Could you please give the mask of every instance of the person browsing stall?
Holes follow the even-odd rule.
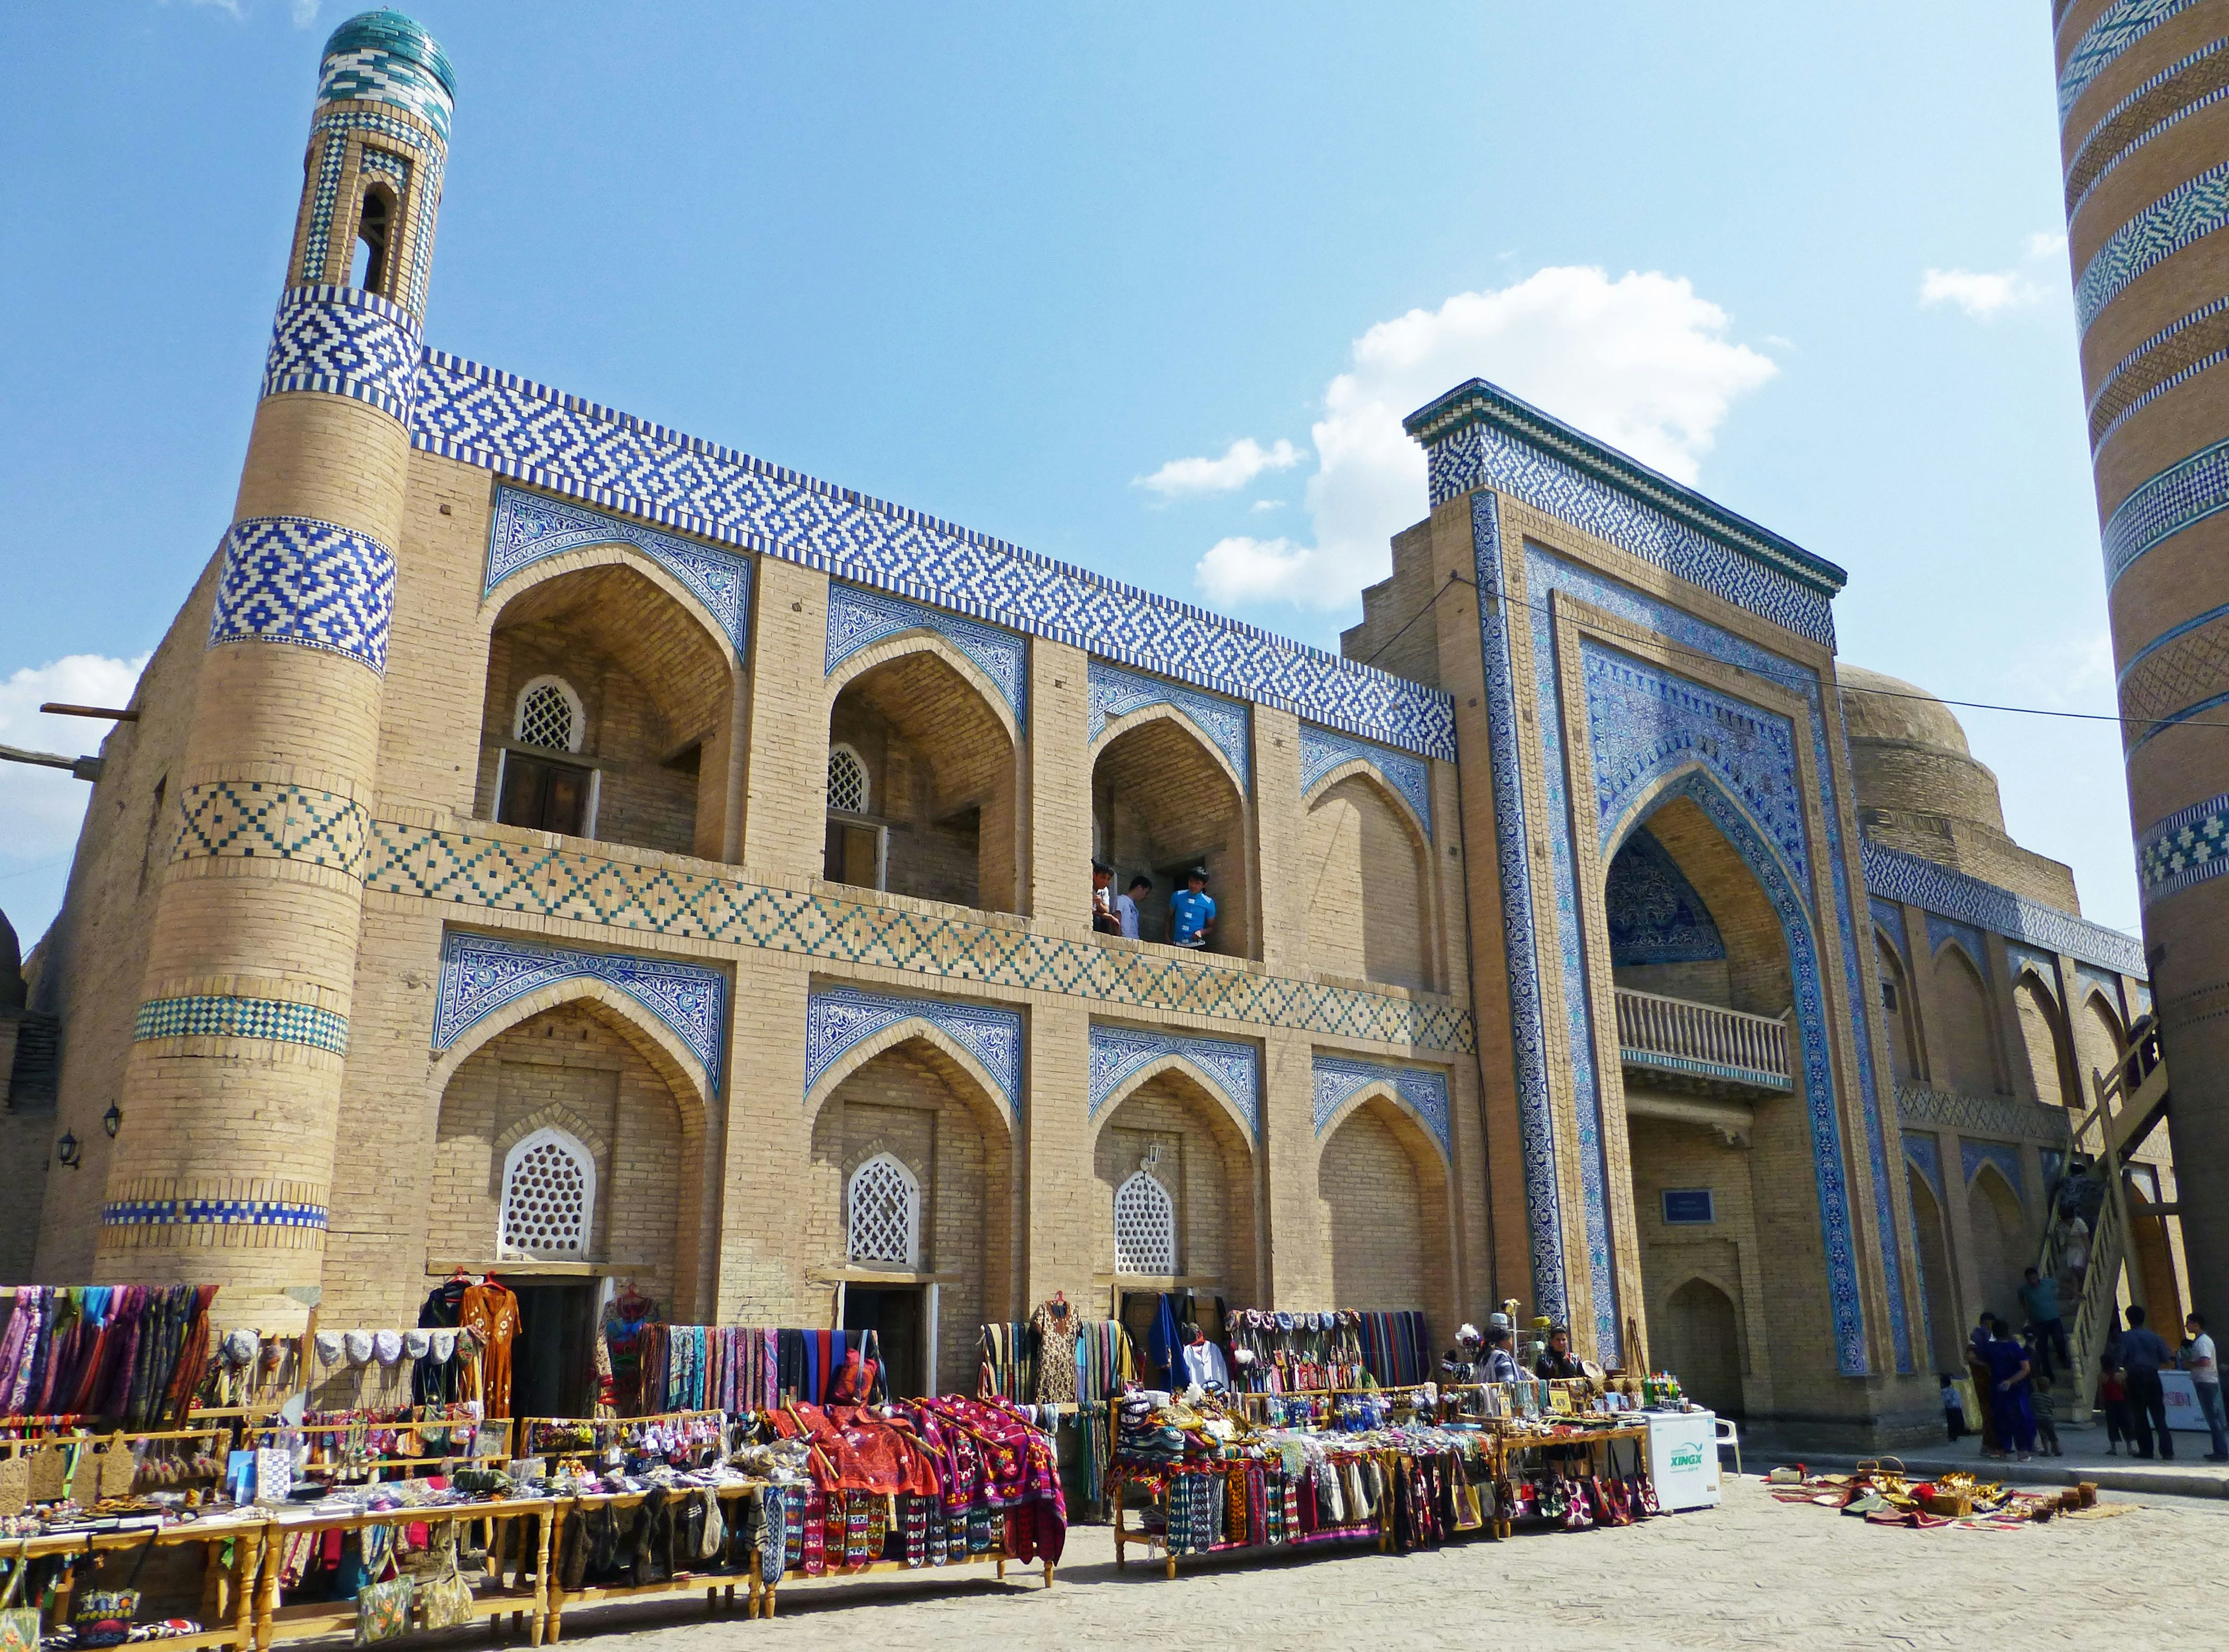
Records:
[[[1512,1333],[1509,1327],[1496,1325],[1488,1327],[1485,1335],[1486,1351],[1481,1379],[1487,1383],[1512,1383],[1519,1379],[1522,1373],[1511,1350]]]
[[[1584,1374],[1583,1368],[1571,1351],[1568,1327],[1558,1326],[1551,1328],[1546,1347],[1536,1363],[1535,1374],[1540,1380],[1548,1381],[1579,1378]]]
[[[1195,948],[1204,948],[1214,929],[1217,917],[1216,902],[1204,892],[1209,877],[1204,867],[1195,867],[1185,874],[1185,887],[1173,893],[1170,898],[1171,938],[1174,945]]]

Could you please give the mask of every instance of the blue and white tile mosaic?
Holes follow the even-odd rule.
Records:
[[[2160,23],[2194,3],[2197,0],[2117,0],[2102,12],[2072,50],[2058,79],[2058,111],[2062,122],[2090,85],[2131,44]]]
[[[541,559],[593,545],[622,543],[634,546],[696,596],[726,636],[738,661],[744,657],[748,641],[750,565],[747,556],[645,527],[641,524],[514,488],[498,485],[489,540],[485,592],[491,592],[505,580]]]
[[[1907,1160],[1918,1170],[1940,1204],[1943,1197],[1938,1141],[1931,1133],[1905,1131],[1902,1133],[1903,1151]]]
[[[2109,590],[2143,556],[2175,535],[2229,507],[2229,439],[2200,450],[2138,485],[2116,507],[2102,534]]]
[[[1899,1085],[1896,1096],[1899,1119],[1907,1126],[1956,1131],[1962,1135],[1992,1136],[2064,1146],[2070,1140],[2072,1115],[2064,1106],[2028,1102],[2002,1096],[1975,1096],[1917,1085]]]
[[[1447,1074],[1442,1070],[1410,1067],[1317,1053],[1313,1061],[1314,1134],[1320,1138],[1339,1109],[1356,1094],[1373,1085],[1385,1084],[1403,1106],[1420,1122],[1450,1162],[1452,1157],[1450,1104]]]
[[[1866,885],[1873,894],[1964,921],[1981,929],[2030,943],[2047,953],[2065,955],[2116,972],[2142,977],[2146,972],[2141,941],[2067,912],[2033,902],[2000,887],[1913,856],[1867,841],[1860,840]]]
[[[282,392],[314,391],[350,397],[375,407],[407,424],[421,349],[416,318],[398,305],[360,289],[331,286],[295,286],[283,295],[274,325],[260,392],[264,397]]]
[[[1725,960],[1725,942],[1702,897],[1655,837],[1644,827],[1633,831],[1609,864],[1605,880],[1604,907],[1614,966],[1623,967]]]
[[[1260,1051],[1250,1043],[1095,1024],[1089,1030],[1089,1116],[1095,1117],[1110,1098],[1138,1073],[1166,1058],[1180,1058],[1226,1099],[1247,1123],[1249,1135],[1258,1141],[1260,1134]]]
[[[1409,804],[1429,841],[1433,833],[1428,763],[1411,754],[1359,740],[1305,722],[1301,724],[1301,784],[1303,798],[1333,771],[1352,761],[1369,764],[1381,781]]]
[[[2110,235],[2082,271],[2074,287],[2078,326],[2084,333],[2104,307],[2131,283],[2189,245],[2229,225],[2229,163],[2224,163],[2169,190]]]
[[[1012,1120],[1019,1120],[1023,1110],[1024,1029],[1020,1012],[999,1006],[863,991],[848,987],[815,987],[809,994],[806,1009],[805,1093],[808,1095],[838,1058],[862,1041],[909,1020],[920,1019],[951,1038],[976,1058],[997,1087],[996,1099]]]
[[[1088,663],[1088,737],[1096,742],[1109,722],[1153,705],[1168,705],[1181,712],[1224,755],[1238,777],[1243,794],[1250,789],[1250,717],[1244,704],[1203,694],[1171,682],[1120,669],[1094,656]]]
[[[214,1036],[256,1038],[299,1044],[344,1056],[348,1048],[349,1024],[344,1016],[312,1004],[234,995],[191,995],[148,1000],[141,1005],[135,1018],[133,1041],[184,1036]]]
[[[1886,939],[1900,956],[1906,955],[1908,944],[1902,908],[1895,902],[1876,896],[1868,896],[1868,904],[1879,932]]]
[[[2178,811],[2141,832],[2136,841],[2142,903],[2147,906],[2229,871],[2229,794],[2223,794]]]
[[[209,646],[242,640],[286,643],[337,652],[383,674],[392,612],[396,564],[390,550],[367,536],[329,523],[292,516],[241,519],[228,529],[209,633]]]
[[[670,959],[562,948],[453,930],[445,935],[431,1044],[436,1053],[446,1050],[482,1018],[536,991],[575,979],[598,980],[636,1000],[666,1025],[703,1066],[711,1094],[718,1095],[723,1063],[727,980],[715,969]]]
[[[1446,694],[1190,606],[1035,555],[1023,549],[434,350],[421,366],[412,440],[419,447],[522,481],[705,537],[765,553],[1222,692],[1264,704],[1363,737],[1453,761],[1453,704]]]
[[[329,51],[321,62],[317,99],[319,104],[352,101],[385,103],[408,111],[422,120],[446,143],[450,135],[453,101],[443,63],[439,74],[416,55],[386,44],[366,42]],[[434,61],[440,61],[439,49],[428,39],[424,42]]]
[[[1981,931],[1975,926],[1930,911],[1924,916],[1930,955],[1938,955],[1945,946],[1956,941],[1985,980],[1990,974],[1988,953]]]
[[[2080,196],[2067,206],[2065,216],[2071,222],[2079,213],[2098,184],[2130,155],[2182,120],[2229,94],[2229,85],[2200,92],[2196,84],[2187,89],[2198,93],[2148,127],[2125,138],[2110,130],[2118,117],[2177,76],[2229,46],[2229,42],[2217,38],[2162,69],[2121,99],[2097,119],[2080,148],[2065,169],[2069,179],[2088,170],[2091,149],[2101,143],[2118,143],[2118,151],[2091,176]],[[2193,77],[2200,84],[2210,77]]]
[[[2002,1173],[2016,1193],[2025,1199],[2024,1181],[2018,1148],[2007,1144],[1962,1140],[1960,1145],[1962,1174],[1969,1186],[1983,1164],[1993,1165]]]
[[[1026,725],[1027,653],[1025,640],[1016,633],[938,609],[838,582],[830,585],[825,669],[830,672],[858,651],[885,638],[910,631],[927,631],[944,639],[986,674],[1005,700],[1018,727]]]
[[[1831,647],[1834,639],[1830,600],[1846,579],[1840,569],[1487,383],[1473,379],[1404,421],[1404,428],[1427,447],[1432,505],[1489,485],[1763,618]]]
[[[247,1199],[159,1199],[117,1201],[103,1206],[102,1221],[106,1226],[137,1226],[190,1225],[271,1226],[326,1230],[330,1215],[326,1207],[311,1203]]]
[[[318,144],[317,172],[301,261],[293,277],[298,283],[314,284],[324,280],[351,134],[377,138],[408,155],[417,177],[417,191],[405,198],[414,223],[407,249],[411,262],[401,284],[402,302],[414,316],[422,316],[445,161],[444,151],[405,121],[360,107],[325,111],[312,122],[312,142]]]

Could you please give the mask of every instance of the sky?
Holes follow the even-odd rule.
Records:
[[[2047,7],[2034,0],[1321,6],[604,4],[414,0],[456,68],[459,100],[426,320],[429,344],[1333,649],[1398,530],[1424,515],[1423,467],[1398,418],[1468,376],[1487,376],[1849,570],[1835,613],[1842,656],[1951,698],[2111,714],[2113,676],[2060,211]],[[45,699],[122,703],[228,523],[289,242],[320,43],[352,7],[306,0],[22,0],[0,10],[0,742],[77,755],[106,726],[37,714]],[[2021,844],[2072,865],[2086,915],[2133,930],[2138,917],[2124,785],[2111,724],[1962,710]],[[58,909],[87,787],[61,774],[0,765],[0,901],[29,945]]]

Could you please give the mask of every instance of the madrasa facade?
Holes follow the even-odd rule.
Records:
[[[41,1282],[215,1282],[239,1322],[400,1326],[453,1270],[495,1270],[528,1299],[524,1364],[587,1326],[607,1281],[630,1280],[675,1322],[876,1327],[901,1385],[973,1390],[979,1330],[1061,1294],[1098,1317],[1184,1291],[1198,1310],[1423,1309],[1439,1341],[1512,1298],[1605,1364],[1672,1368],[1725,1411],[1874,1439],[1927,1425],[1975,1312],[2009,1312],[2084,1097],[2149,1005],[2139,945],[2080,918],[2071,874],[2006,835],[1993,781],[1939,702],[1835,660],[1836,567],[1479,380],[1411,416],[1429,489],[1338,657],[427,345],[421,337],[456,84],[440,48],[408,18],[381,11],[344,24],[321,60],[295,228],[234,514],[102,750],[64,908],[0,1021],[57,1052],[58,1079],[9,1102],[0,1145],[36,1175],[0,1215],[0,1269]],[[1094,930],[1092,863],[1153,881],[1136,940]],[[1167,894],[1198,867],[1217,910],[1204,948],[1171,944]]]

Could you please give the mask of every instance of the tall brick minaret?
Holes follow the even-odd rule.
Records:
[[[2192,1285],[2200,1304],[2229,1315],[2229,0],[2055,0],[2052,13],[2071,262],[2124,728],[2128,785],[2142,887],[2145,939],[2172,1089],[2169,1116]]]
[[[437,44],[411,18],[385,10],[352,18],[331,35],[320,67],[297,226],[217,591],[183,772],[174,777],[179,828],[160,900],[104,1208],[95,1270],[103,1281],[218,1282],[238,1313],[258,1296],[313,1301],[319,1284],[361,913],[362,884],[409,447],[408,427],[453,105],[453,75]]]

